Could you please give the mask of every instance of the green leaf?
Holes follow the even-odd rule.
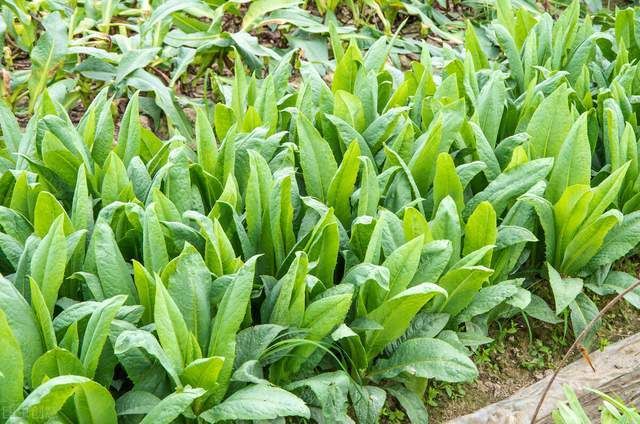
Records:
[[[429,126],[426,132],[419,138],[415,141],[416,145],[416,149],[408,164],[415,182],[421,193],[426,193],[432,184],[435,173],[437,157],[439,153],[447,152],[453,139],[445,139],[442,137],[443,129],[443,115],[439,114],[437,118]]]
[[[568,91],[566,85],[563,84],[541,102],[532,116],[527,127],[527,132],[531,137],[529,141],[530,158],[536,159],[544,157],[557,157],[560,151],[563,142],[566,138],[573,123],[573,119],[570,112],[568,104]]]
[[[318,400],[322,409],[322,414],[326,422],[336,422],[334,423],[348,422],[347,409],[347,397],[351,383],[348,375],[342,371],[327,372],[301,380],[295,381],[286,387],[287,390],[292,391],[304,387],[308,387],[314,394]]]
[[[55,334],[51,319],[51,313],[48,309],[43,296],[36,282],[31,278],[29,279],[32,305],[36,317],[39,322],[45,346],[47,350],[55,348],[57,343]]]
[[[86,170],[84,166],[81,166],[78,170],[71,212],[71,220],[73,228],[80,230],[82,229],[89,230],[93,225],[94,216],[93,215],[93,203],[88,189]]]
[[[122,118],[120,128],[118,134],[118,140],[115,151],[122,160],[125,166],[128,166],[132,158],[138,155],[140,150],[140,135],[141,129],[139,115],[139,101],[138,92],[136,92],[129,101]]]
[[[465,48],[467,52],[471,55],[475,69],[478,70],[489,67],[488,59],[481,45],[471,21],[467,20],[466,22],[465,41]]]
[[[59,347],[55,347],[42,355],[34,364],[31,375],[31,381],[36,387],[48,380],[55,377],[67,375],[71,375],[86,376],[86,371],[81,361],[72,353]]]
[[[104,387],[85,377],[70,375],[66,375],[53,378],[40,385],[33,391],[29,395],[19,406],[14,412],[10,419],[18,421],[21,419],[33,422],[44,422],[55,417],[69,398],[80,391],[83,387],[88,387],[92,392],[90,404],[99,405],[103,417],[109,419],[110,414],[115,419],[115,405],[108,391]],[[85,420],[86,415],[81,422],[92,422],[89,420]],[[78,402],[77,396],[75,401]]]
[[[592,189],[594,195],[590,203],[588,215],[584,222],[584,226],[592,223],[601,217],[604,212],[618,196],[627,171],[629,167],[630,163],[626,163],[621,167],[612,172],[609,176],[596,187]]]
[[[451,197],[446,197],[440,204],[435,216],[430,225],[434,240],[447,240],[451,241],[451,245],[452,251],[450,255],[450,264],[459,259],[461,251],[462,237],[462,232],[459,214]]]
[[[602,247],[599,251],[588,263],[587,268],[594,271],[599,266],[611,264],[631,251],[640,241],[640,211],[636,211],[624,216],[622,222],[611,230],[605,237]]]
[[[520,53],[512,36],[503,25],[495,25],[493,26],[495,33],[496,39],[508,60],[511,76],[515,81],[520,92],[524,91],[525,87],[524,72],[523,66]]]
[[[230,420],[273,420],[282,417],[296,416],[310,418],[310,411],[303,401],[294,395],[278,387],[263,385],[252,385],[235,392],[224,401],[201,414],[200,418],[211,423]]]
[[[215,357],[204,358],[195,360],[185,367],[181,377],[185,384],[195,387],[203,388],[208,391],[214,388],[217,383],[217,379],[224,362],[224,357]]]
[[[189,331],[197,336],[201,348],[205,350],[210,337],[211,313],[210,299],[211,287],[211,276],[201,255],[194,247],[186,243],[182,253],[168,264],[162,274],[162,279],[165,283],[168,293],[180,310]]]
[[[148,206],[145,211],[143,225],[143,251],[144,265],[152,272],[160,272],[166,266],[169,261],[167,250],[162,227],[155,211],[155,205],[153,204]]]
[[[39,244],[33,255],[31,263],[31,276],[36,281],[42,292],[43,297],[50,314],[53,315],[54,306],[58,296],[58,291],[63,282],[67,257],[66,242],[63,229],[63,217],[59,216],[52,224],[47,234]]]
[[[381,306],[367,314],[366,318],[379,324],[384,328],[380,330],[368,331],[366,336],[365,347],[370,360],[372,360],[383,350],[385,346],[392,342],[402,335],[408,327],[413,318],[426,303],[437,295],[441,295],[446,298],[446,291],[434,284],[428,283],[423,283],[410,288],[404,291],[384,302]]]
[[[120,357],[122,363],[125,364],[124,356],[130,351],[136,349],[142,349],[163,367],[172,380],[175,385],[180,386],[182,385],[178,372],[171,361],[154,336],[149,332],[141,330],[126,330],[121,333],[116,340],[114,347],[114,354]]]
[[[420,262],[422,247],[424,243],[424,236],[421,235],[412,239],[392,252],[381,265],[389,270],[389,292],[388,297],[391,298],[405,290],[409,285],[417,272]]]
[[[477,377],[478,372],[472,361],[462,353],[444,341],[430,338],[415,338],[403,342],[388,359],[382,359],[378,361],[371,371],[369,375],[376,378],[392,378],[403,372],[419,377],[428,378],[448,382],[457,382],[470,381]]]
[[[160,50],[159,48],[143,48],[141,49],[134,49],[126,51],[121,57],[116,70],[115,81],[114,81],[116,85],[123,81],[127,76],[136,70],[145,67],[156,58]],[[131,100],[137,100],[137,92]]]
[[[125,296],[115,296],[100,303],[97,310],[90,317],[85,330],[82,343],[80,358],[86,370],[88,376],[93,377],[95,373],[109,335],[110,326],[116,315],[127,299]]]
[[[471,303],[457,316],[457,322],[468,322],[473,318],[491,311],[503,302],[516,294],[519,288],[514,284],[507,284],[503,283],[485,287],[480,290],[473,298]]]
[[[409,420],[412,424],[427,423],[429,422],[427,410],[423,401],[419,395],[409,390],[403,386],[399,385],[387,388],[387,391],[396,398],[408,416]]]
[[[115,402],[109,391],[103,386],[95,382],[91,381],[77,387],[75,392],[74,402],[78,423],[83,424],[91,424],[99,421],[108,422],[117,422],[117,417],[115,407]]]
[[[437,210],[441,200],[448,196],[453,199],[459,211],[463,210],[464,206],[463,188],[452,158],[448,153],[440,153],[437,158],[435,174],[433,185],[433,210]]]
[[[338,286],[324,292],[321,298],[314,301],[307,307],[301,328],[306,330],[305,340],[310,341],[294,348],[290,357],[278,363],[284,375],[295,374],[305,362],[318,348],[317,344],[311,342],[318,342],[330,334],[339,324],[343,323],[351,304],[353,294],[351,289],[346,287]]]
[[[218,148],[212,126],[209,121],[204,110],[199,107],[196,111],[196,134],[197,154],[198,162],[207,173],[214,175],[218,154]]]
[[[95,265],[100,282],[105,296],[109,297],[122,294],[127,296],[127,304],[134,304],[136,300],[135,289],[130,272],[117,244],[111,227],[105,223],[96,224],[91,242],[95,259]]]
[[[162,347],[172,362],[173,367],[180,373],[185,366],[193,360],[193,340],[180,310],[160,279],[156,275],[156,289],[154,318],[156,327],[156,331]]]
[[[583,290],[583,280],[579,278],[562,278],[558,272],[548,263],[547,266],[549,276],[549,280],[554,297],[556,310],[556,315],[558,315],[568,307]]]
[[[357,384],[352,384],[350,388],[350,398],[351,398],[355,414],[361,424],[374,424],[380,422],[380,416],[386,400],[386,392],[385,390],[375,386],[361,386]]]
[[[567,187],[576,184],[589,184],[591,175],[591,148],[589,142],[587,124],[587,113],[583,113],[572,126],[560,149],[549,179],[549,184],[547,190],[547,197],[553,204],[558,200]]]
[[[34,313],[29,305],[20,294],[12,283],[4,278],[0,277],[0,308],[3,312],[14,336],[19,343],[23,358],[24,366],[24,370],[23,374],[26,378],[28,384],[30,384],[31,371],[34,363],[44,352],[44,348],[39,324]]]
[[[44,164],[61,178],[67,186],[71,186],[75,183],[78,167],[82,164],[82,160],[67,149],[59,139],[47,130],[42,141],[42,156]]]
[[[525,308],[524,312],[532,317],[541,321],[546,322],[552,324],[557,324],[563,321],[557,317],[554,312],[547,304],[543,299],[536,295],[532,293],[530,304]]]
[[[208,356],[219,356],[224,358],[224,363],[218,379],[219,385],[213,392],[213,398],[218,402],[223,398],[227,390],[233,367],[236,345],[236,335],[247,312],[253,283],[257,257],[251,257],[234,277],[231,283],[227,288],[218,307],[218,311],[214,319],[212,326],[208,352]]]
[[[361,180],[360,187],[358,191],[358,216],[368,215],[369,216],[375,216],[380,199],[380,188],[377,179],[377,175],[375,167],[371,159],[364,157],[360,157],[360,160],[364,163],[361,171]]]
[[[327,206],[334,208],[336,216],[343,224],[346,228],[350,227],[351,219],[351,208],[350,199],[357,179],[359,168],[359,161],[360,149],[356,140],[352,141],[344,155],[341,163],[329,186],[327,196]]]
[[[258,0],[251,3],[242,20],[242,30],[247,31],[251,30],[262,19],[271,12],[276,10],[294,6],[300,3],[300,0]]]
[[[332,92],[336,92],[339,90],[343,90],[350,93],[353,93],[357,73],[362,63],[362,57],[359,49],[356,43],[352,41],[347,49],[341,59],[337,63],[331,87]]]
[[[503,74],[498,71],[494,71],[491,75],[489,79],[482,88],[476,102],[476,112],[474,116],[492,148],[495,147],[506,100],[506,90]]]
[[[321,200],[325,199],[328,193],[332,178],[337,173],[337,165],[331,149],[327,143],[304,115],[298,114],[296,124],[300,153],[300,162],[302,169],[306,188],[309,194]]]
[[[140,423],[143,424],[169,424],[175,421],[194,401],[205,393],[205,390],[198,388],[191,388],[187,386],[180,391],[171,394],[156,404]]]
[[[448,298],[444,298],[437,299],[434,303],[434,309],[438,312],[443,312],[455,316],[470,304],[476,294],[485,282],[493,272],[493,270],[480,266],[470,266],[452,270],[443,276],[438,283],[448,294]]]
[[[467,217],[475,209],[477,205],[484,201],[490,202],[499,217],[505,209],[509,201],[523,194],[527,191],[535,184],[546,177],[553,165],[553,159],[548,158],[529,161],[502,173],[494,180],[482,191],[476,194],[467,204],[464,212]]]
[[[127,392],[119,397],[116,403],[116,409],[118,416],[122,416],[124,420],[131,415],[147,415],[160,401],[160,399],[151,393],[141,390],[136,390]]]
[[[0,309],[0,336],[3,342],[0,346],[0,399],[2,399],[2,419],[8,419],[12,412],[23,400],[24,366],[23,358],[19,343],[14,335],[4,312]]]
[[[277,294],[268,322],[272,324],[287,325],[297,327],[301,325],[304,313],[306,289],[305,280],[307,276],[308,268],[308,256],[303,252],[296,252],[296,257],[292,263],[284,277],[280,280],[271,293]]]
[[[68,234],[73,231],[73,227],[69,218],[61,204],[51,193],[42,190],[38,195],[35,206],[34,213],[34,233],[39,237],[43,238],[46,236],[57,217],[62,216],[63,218],[63,223],[64,233]]]
[[[30,77],[28,81],[29,97],[29,111],[32,112],[37,101],[45,90],[47,86],[55,76],[59,66],[65,57],[67,50],[67,31],[65,21],[57,11],[46,16],[43,23],[45,29],[30,53],[31,69]]]
[[[496,244],[497,239],[496,218],[496,214],[490,202],[482,201],[476,208],[469,217],[464,231],[465,237],[464,242],[463,255],[467,255],[479,249]],[[481,264],[488,267],[491,264],[492,250],[483,257]]]
[[[576,338],[585,329],[589,322],[590,322],[597,316],[599,312],[597,307],[593,301],[583,293],[580,293],[570,305],[571,313],[571,320],[573,332]],[[601,324],[601,320],[597,320],[596,322],[587,333],[587,337],[583,341],[584,346],[589,346],[594,338],[597,331]]]
[[[571,275],[579,271],[589,262],[591,258],[597,254],[603,244],[604,239],[611,229],[623,221],[622,214],[616,210],[610,210],[604,214],[593,223],[584,226],[568,244],[563,257],[560,271],[566,274]]]
[[[341,90],[337,90],[334,94],[334,109],[333,114],[345,121],[359,133],[362,133],[365,129],[365,118],[363,105],[360,99],[347,91]]]
[[[2,130],[4,143],[9,152],[18,153],[22,137],[19,124],[15,116],[12,112],[8,104],[3,100],[0,103],[0,127]]]

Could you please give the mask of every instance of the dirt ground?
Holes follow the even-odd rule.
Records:
[[[504,324],[501,332],[498,328],[493,335],[497,340],[489,346],[478,351],[474,358],[481,374],[476,382],[439,389],[433,399],[426,399],[429,403],[430,424],[438,424],[469,413],[495,402],[505,399],[518,390],[539,380],[550,374],[573,341],[573,336],[569,328],[564,336],[562,323],[556,326],[546,325],[535,322],[531,341],[528,329],[523,321],[513,321],[507,329]],[[640,311],[623,301],[604,317],[602,325],[597,334],[594,349],[605,346],[640,331]],[[600,298],[597,302],[601,309],[611,298]],[[580,353],[576,353],[574,360],[580,357]]]

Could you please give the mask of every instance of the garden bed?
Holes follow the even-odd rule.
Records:
[[[640,9],[607,10],[596,0],[562,5],[563,12],[524,0],[496,0],[494,6],[473,7],[446,0],[389,2],[169,0],[68,3],[15,1],[0,6],[3,42],[0,131],[0,418],[11,421],[120,422],[128,424],[212,423],[261,421],[378,424],[441,422],[502,422],[518,414],[525,421],[545,380],[576,337],[585,343],[559,381],[614,391],[635,384],[634,363],[613,362],[635,353],[640,323],[637,260],[640,229]],[[559,399],[559,383],[545,404],[544,417]],[[600,320],[609,299],[626,298]],[[589,412],[594,400],[577,390]],[[584,371],[590,357],[597,371]],[[468,12],[478,20],[462,22]]]

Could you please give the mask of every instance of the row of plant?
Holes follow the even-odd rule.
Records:
[[[475,348],[492,340],[487,335],[492,321],[521,314],[529,320],[568,324],[578,334],[598,311],[585,290],[603,295],[623,291],[636,277],[610,269],[613,262],[632,251],[640,239],[637,125],[638,57],[635,10],[617,11],[613,27],[595,28],[588,16],[581,20],[577,1],[555,21],[547,14],[536,16],[502,1],[490,33],[501,53],[496,61],[484,50],[472,26],[467,28],[464,54],[448,51],[443,71],[435,76],[427,47],[405,73],[389,65],[390,40],[381,37],[363,54],[356,43],[331,43],[336,64],[331,84],[326,83],[313,63],[284,56],[263,79],[246,73],[239,53],[229,86],[218,80],[219,102],[198,105],[194,124],[165,111],[170,135],[163,140],[140,121],[143,97],[133,93],[122,117],[114,118],[113,100],[122,93],[116,83],[102,89],[75,125],[51,86],[31,93],[34,114],[23,129],[7,104],[0,107],[0,230],[0,395],[3,417],[11,422],[42,422],[52,419],[75,422],[140,422],[269,420],[297,416],[322,422],[377,422],[387,395],[395,398],[414,423],[429,420],[421,397],[430,381],[461,382],[475,378],[478,371],[469,357]],[[157,90],[155,101],[181,109]],[[288,83],[295,65],[301,76],[294,87]],[[639,307],[636,293],[626,298]]]
[[[87,0],[82,2],[7,0],[0,2],[0,33],[4,41],[2,97],[20,107],[20,114],[32,114],[37,98],[48,88],[51,96],[67,107],[81,101],[86,105],[103,84],[108,84],[121,93],[131,89],[147,92],[150,101],[141,105],[149,116],[156,116],[161,110],[183,125],[182,131],[186,130],[185,118],[174,103],[187,101],[195,95],[208,95],[212,65],[221,72],[227,69],[227,52],[235,49],[251,69],[260,70],[267,62],[281,60],[287,52],[298,49],[323,72],[331,67],[327,39],[335,40],[357,38],[362,44],[370,44],[379,37],[400,29],[401,20],[410,19],[420,23],[416,34],[433,31],[443,38],[460,42],[460,38],[438,28],[451,24],[461,31],[460,23],[454,24],[434,7],[414,2],[391,4],[384,2],[349,2],[345,24],[335,16],[340,2],[332,1],[303,2],[299,0],[264,0],[245,2],[218,0],[127,1],[115,0],[105,1]],[[394,57],[397,62],[397,53],[419,52],[419,42],[411,37],[400,37],[395,42]],[[431,20],[434,14],[439,25]]]
[[[297,0],[235,2],[214,0],[130,1],[113,0],[107,1],[86,0],[81,2],[6,0],[0,2],[0,32],[3,50],[1,61],[2,81],[0,92],[21,119],[32,115],[37,98],[47,89],[52,97],[68,109],[87,106],[102,86],[108,85],[116,91],[116,99],[125,99],[130,91],[141,90],[141,110],[156,121],[163,115],[169,115],[182,132],[189,132],[189,121],[181,109],[202,97],[214,97],[219,76],[229,72],[229,52],[236,51],[251,70],[262,72],[288,57],[289,52],[294,51],[316,67],[321,75],[332,72],[336,63],[330,46],[356,39],[361,48],[368,48],[381,36],[394,36],[389,58],[399,68],[407,63],[402,58],[420,53],[422,37],[435,41],[429,49],[439,60],[448,54],[448,43],[455,47],[461,44],[465,17],[472,17],[479,25],[479,37],[485,46],[492,44],[484,24],[495,16],[495,8],[484,3],[440,1],[430,4],[413,0],[400,2],[374,1],[326,1],[304,2]],[[524,9],[529,19],[541,10],[529,0],[519,0],[514,3]],[[444,43],[445,52],[434,45]],[[502,8],[510,6],[502,1]]]

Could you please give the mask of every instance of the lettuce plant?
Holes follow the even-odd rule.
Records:
[[[52,420],[157,423],[280,420],[291,416],[323,422],[378,422],[386,397],[393,395],[414,423],[428,420],[422,397],[431,381],[459,382],[472,380],[479,374],[470,357],[477,347],[488,342],[491,322],[520,314],[554,324],[569,316],[577,334],[598,311],[587,290],[603,295],[623,291],[635,278],[610,268],[615,261],[633,252],[640,239],[636,102],[638,43],[622,24],[635,25],[635,15],[617,11],[615,27],[596,27],[574,2],[557,20],[499,4],[498,19],[489,27],[499,56],[486,53],[474,26],[468,26],[465,54],[450,50],[437,73],[428,48],[403,71],[390,65],[393,43],[383,37],[364,51],[356,44],[331,43],[336,63],[328,84],[314,64],[288,54],[264,75],[248,74],[238,51],[232,79],[214,78],[216,98],[190,104],[193,120],[175,103],[171,89],[144,75],[143,66],[122,69],[95,97],[76,123],[54,88],[33,79],[30,99],[34,113],[24,127],[7,104],[0,106],[0,334],[0,392],[4,418],[12,422]],[[143,31],[151,38],[172,20],[185,18],[176,2],[166,2],[155,10]],[[140,118],[149,111],[146,92],[153,91],[161,131]],[[114,116],[113,102],[125,92],[129,98],[120,116]],[[109,10],[102,10],[100,25],[110,26]],[[295,86],[289,83],[294,68],[300,75]],[[548,283],[552,297],[539,287]],[[634,293],[627,300],[639,306]]]

